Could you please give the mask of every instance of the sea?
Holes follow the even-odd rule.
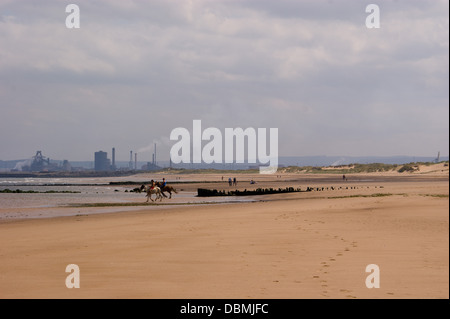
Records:
[[[111,185],[110,182],[128,182],[129,177],[94,177],[90,178],[0,178],[0,221],[20,219],[55,217],[128,211],[147,209],[151,210],[168,208],[172,205],[212,204],[249,201],[256,201],[251,198],[222,197],[198,198],[196,192],[180,191],[171,198],[156,202],[160,205],[152,205],[151,201],[148,206],[143,206],[147,199],[145,193],[130,192],[138,185]],[[133,177],[133,182],[140,183],[148,182],[143,177]],[[87,204],[93,204],[88,207],[80,207]],[[7,189],[13,192],[2,192]],[[31,190],[35,193],[25,193]],[[109,202],[112,206],[106,206]],[[121,207],[120,203],[126,204]]]

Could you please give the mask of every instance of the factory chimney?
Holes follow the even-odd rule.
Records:
[[[135,153],[135,162],[134,169],[137,170],[137,153]]]
[[[133,169],[133,164],[132,155],[132,151],[130,151],[130,158],[129,165],[129,169]]]
[[[113,146],[112,151],[112,170],[114,171],[116,170],[115,159],[115,149]]]

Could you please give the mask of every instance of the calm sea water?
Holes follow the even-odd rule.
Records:
[[[8,189],[15,190],[44,192],[51,191],[69,191],[78,193],[0,193],[0,220],[5,219],[49,217],[72,215],[83,212],[101,212],[124,211],[143,208],[146,206],[130,206],[95,208],[86,208],[80,209],[71,207],[72,205],[81,204],[108,203],[143,203],[147,200],[145,194],[130,192],[135,186],[129,185],[122,186],[108,185],[112,181],[116,182],[121,180],[113,178],[72,178],[15,178],[11,179],[0,179],[0,190]],[[181,192],[174,194],[172,199],[164,199],[161,203],[184,203],[189,204],[206,202],[205,198],[197,198],[195,192]],[[207,199],[207,202],[215,203],[220,202],[232,202],[253,201],[253,199],[247,198],[225,197],[213,197]],[[162,206],[149,206],[149,209],[162,208]],[[121,178],[126,182],[129,178]],[[133,179],[135,181],[140,182],[139,180]]]
[[[10,189],[11,190],[34,191],[41,192],[54,191],[61,192],[66,191],[79,193],[0,193],[0,208],[21,208],[58,207],[64,205],[83,203],[114,202],[125,202],[133,200],[140,200],[144,199],[144,195],[138,196],[134,193],[125,192],[125,190],[130,190],[134,187],[128,186],[109,186],[109,180],[104,179],[82,178],[66,178],[45,179],[27,178],[15,178],[13,179],[0,179],[0,190]]]

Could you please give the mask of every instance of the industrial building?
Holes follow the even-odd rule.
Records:
[[[97,152],[95,152],[95,160],[94,167],[95,171],[110,171],[111,169],[111,162],[107,157],[107,152],[99,151]]]

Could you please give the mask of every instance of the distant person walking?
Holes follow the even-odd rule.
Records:
[[[233,180],[233,185],[236,186],[237,184],[237,180],[235,176]]]
[[[228,180],[229,184],[229,186],[232,186],[232,181],[231,176]]]

